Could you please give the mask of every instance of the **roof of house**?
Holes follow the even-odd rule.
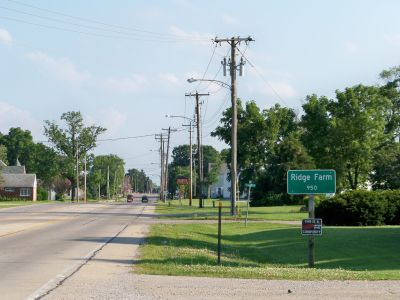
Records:
[[[2,166],[1,171],[1,173],[6,174],[24,174],[26,173],[25,166]]]
[[[1,176],[0,187],[13,187],[17,188],[26,187],[35,187],[36,185],[36,174],[4,174],[4,172]]]

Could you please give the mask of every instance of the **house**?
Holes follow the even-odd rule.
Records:
[[[26,174],[25,166],[18,165],[16,166],[8,166],[0,160],[0,197],[14,198],[18,198],[35,201],[37,200],[37,183],[36,174]]]
[[[231,184],[228,172],[229,172],[227,164],[222,164],[219,173],[218,177],[218,181],[210,186],[210,191],[209,191],[211,198],[218,198],[229,199],[231,194],[230,192],[231,188]]]

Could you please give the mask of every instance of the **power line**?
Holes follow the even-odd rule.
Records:
[[[11,8],[0,6],[0,9],[11,11],[20,14],[32,16],[38,18],[69,25],[80,27],[91,30],[103,31],[130,37],[143,38],[149,38],[157,40],[168,41],[182,41],[187,39],[180,37],[175,37],[159,36],[149,37],[147,33],[140,33],[142,32],[131,34],[133,33],[110,29],[87,25],[66,21],[32,13]]]
[[[256,67],[244,54],[237,46],[236,49],[240,52],[242,56],[256,72],[260,77],[271,89],[278,98],[285,106],[289,107],[289,106],[286,102],[279,94],[275,89],[263,75]]]
[[[64,13],[57,11],[44,8],[19,1],[15,0],[7,0],[7,1],[23,6],[31,8],[53,14],[73,19],[86,22],[100,25],[109,27],[116,28],[128,31],[143,33],[151,35],[159,36],[160,37],[164,37],[168,36],[172,38],[186,39],[192,39],[190,38],[186,38],[182,36],[173,34],[164,33],[160,33],[152,31],[135,28],[127,27],[108,23],[96,20],[85,18]],[[209,40],[206,38],[192,38],[198,40]]]
[[[206,74],[208,71],[210,65],[213,59],[215,53],[216,47],[217,46],[213,46],[213,50],[207,66],[203,74],[202,79],[202,80],[204,79]],[[201,81],[199,81],[198,86],[197,84],[196,90],[198,89],[201,83]]]
[[[136,41],[153,42],[161,42],[172,43],[183,42],[183,40],[160,40],[149,38],[142,38],[124,37],[122,36],[101,34],[92,32],[82,31],[73,29],[54,26],[37,23],[23,20],[15,18],[6,17],[0,15],[0,19],[3,19],[21,23],[32,25],[44,28],[61,31],[76,33],[92,36],[115,39],[126,40]]]
[[[102,139],[97,140],[97,142],[110,141],[116,141],[121,140],[132,139],[148,137],[154,137],[155,134],[146,134],[148,135],[134,136],[120,137],[116,138]]]

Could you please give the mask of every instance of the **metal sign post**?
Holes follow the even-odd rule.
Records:
[[[310,268],[314,268],[315,256],[315,235],[322,235],[322,219],[315,219],[315,208],[314,195],[319,194],[334,194],[336,191],[336,170],[289,170],[287,173],[287,190],[288,194],[301,195],[309,195],[308,207],[309,219],[304,219],[302,222],[302,235],[308,235],[308,265]]]
[[[310,235],[309,237],[308,244],[308,253],[309,251],[308,258],[308,264],[309,268],[313,268],[314,267],[315,255],[315,239],[314,235]],[[314,219],[315,217],[315,208],[314,195],[310,195],[308,203],[309,213],[309,218]]]

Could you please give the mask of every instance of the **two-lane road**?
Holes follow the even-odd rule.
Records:
[[[133,204],[49,204],[26,206],[0,210],[0,289],[1,293],[0,298],[5,299],[22,299],[39,292],[43,292],[43,286],[50,281],[65,275],[77,268],[88,259],[88,257],[118,234],[126,226],[135,222],[140,216],[145,205],[137,203]]]

